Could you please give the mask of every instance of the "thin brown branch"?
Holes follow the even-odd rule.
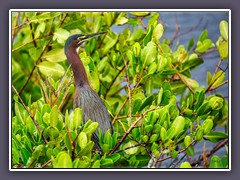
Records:
[[[120,113],[124,106],[127,102],[129,98],[129,96],[127,96],[120,108],[116,115],[115,116],[112,122],[112,124],[114,124],[116,120],[117,120]]]
[[[190,86],[184,79],[180,73],[177,73],[177,74],[180,79],[187,87],[191,92],[193,95],[194,93],[194,91]]]
[[[34,71],[37,66],[38,63],[46,50],[53,38],[53,36],[52,36],[46,45],[43,49],[40,55],[36,61],[32,70],[30,73],[30,74],[27,80],[22,87],[19,92],[20,95],[22,92],[25,88],[32,76]],[[63,23],[67,16],[67,13],[66,15],[63,19],[60,25],[60,27],[61,27]],[[51,30],[50,28],[49,33]]]
[[[17,29],[12,29],[12,44],[14,39],[14,38],[17,31]],[[17,26],[18,21],[20,14],[20,12],[18,12],[15,22],[15,26]]]
[[[30,117],[33,121],[33,122],[35,125],[37,129],[41,135],[44,142],[46,145],[48,142],[46,138],[45,138],[37,122],[27,107],[24,103],[22,99],[17,91],[14,86],[15,85],[12,85],[12,89],[13,89],[16,95],[17,95],[23,106],[29,115]]]
[[[132,103],[131,92],[130,81],[128,73],[128,66],[126,61],[124,59],[124,62],[126,69],[127,85],[128,89],[129,105],[130,106],[129,109],[129,114],[130,124],[132,124]]]
[[[183,152],[189,148],[190,146],[195,144],[197,142],[195,140],[193,141],[187,146],[183,149],[178,152],[178,154],[182,153]],[[166,160],[172,157],[170,156],[168,156],[164,158],[158,160],[158,162],[161,162]]]
[[[142,18],[138,17],[138,21],[141,23],[142,27],[146,30],[147,28],[145,24],[143,23]]]
[[[147,113],[160,107],[155,107],[150,109],[149,109],[144,112],[141,116],[141,117],[138,118],[130,127],[125,133],[118,143],[108,154],[109,155],[113,154],[120,145],[121,145],[128,135],[132,130],[143,118]]]
[[[219,150],[219,149],[223,147],[228,143],[228,139],[227,139],[223,140],[224,141],[218,143],[211,151],[206,152],[206,157],[209,157]],[[191,166],[194,166],[198,164],[202,161],[203,161],[204,157],[202,154],[198,159],[194,160],[191,164]]]
[[[176,14],[174,15],[175,27],[175,31],[170,41],[170,45],[172,45],[173,42],[178,36],[180,26],[179,26]]]
[[[114,78],[109,86],[106,91],[104,95],[104,97],[105,99],[107,95],[112,86],[118,77],[123,71],[125,68],[125,66],[122,67],[122,68],[117,74]]]

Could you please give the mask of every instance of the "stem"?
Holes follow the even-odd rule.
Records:
[[[35,125],[37,129],[41,135],[44,142],[46,145],[48,143],[47,139],[46,139],[41,131],[41,130],[37,122],[33,116],[32,115],[28,108],[27,108],[19,94],[15,88],[13,84],[12,86],[12,90],[13,89],[15,93],[18,97],[25,109],[30,116],[30,117],[33,121],[33,122]]]

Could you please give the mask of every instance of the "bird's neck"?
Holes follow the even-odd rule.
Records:
[[[75,84],[76,87],[79,86],[89,85],[89,83],[85,69],[83,64],[77,52],[74,48],[69,48],[66,53],[66,55],[68,59],[70,65],[73,72]]]

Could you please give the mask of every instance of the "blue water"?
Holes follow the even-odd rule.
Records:
[[[175,24],[176,18],[180,27],[179,34],[187,31],[191,28],[198,27],[188,33],[176,39],[173,44],[173,48],[178,44],[183,44],[187,48],[189,40],[193,37],[196,43],[200,34],[204,29],[208,29],[208,38],[212,40],[215,44],[220,35],[219,28],[219,23],[223,20],[229,21],[229,17],[228,12],[160,12],[160,17],[166,27],[164,35],[166,39],[171,39],[175,31]],[[217,52],[216,52],[203,56],[204,63],[192,72],[192,78],[199,82],[199,85],[207,87],[206,84],[206,75],[208,71],[212,74],[214,73],[216,66],[220,59]],[[203,144],[206,143],[206,151],[210,150],[217,144],[206,141],[203,141],[195,146],[195,150],[196,156],[191,159],[195,159],[202,154],[203,150]],[[228,91],[228,84],[217,89],[215,92],[219,93],[228,98],[229,89]],[[115,26],[111,29],[116,33],[120,33],[125,27]],[[215,154],[220,157],[226,154],[226,149],[222,148]],[[161,168],[167,168],[171,164],[172,160],[167,160],[162,164]],[[229,61],[223,61],[220,68],[224,69],[228,68]],[[224,131],[224,127],[220,127],[216,129],[219,131]],[[226,79],[228,79],[229,75],[227,69],[226,74]],[[147,19],[143,21],[147,26]],[[184,154],[184,153],[179,156],[180,159]]]

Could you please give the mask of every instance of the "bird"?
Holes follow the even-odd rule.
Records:
[[[68,37],[65,43],[64,51],[73,73],[75,89],[75,92],[73,100],[73,109],[78,108],[82,108],[82,115],[83,123],[85,123],[89,120],[91,120],[98,123],[98,128],[100,128],[104,135],[109,129],[111,134],[113,134],[113,126],[111,122],[111,118],[106,107],[104,103],[97,93],[93,90],[89,82],[83,63],[78,54],[78,50],[83,43],[91,38],[107,33],[105,32],[97,32],[99,33],[87,34],[88,35],[80,34],[75,34]],[[95,149],[101,150],[99,143],[98,131],[96,129],[92,135],[92,139],[95,145],[94,146]]]

